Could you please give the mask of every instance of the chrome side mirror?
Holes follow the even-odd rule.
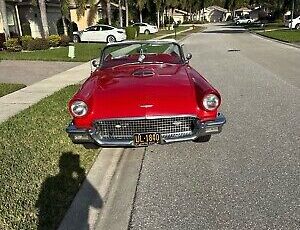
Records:
[[[186,61],[187,59],[188,61],[192,58],[192,54],[191,53],[187,53],[186,57]]]
[[[185,60],[186,64],[188,64],[190,59],[192,58],[192,54],[191,53],[187,53],[186,56],[186,62]]]
[[[91,62],[93,67],[97,68],[99,66],[99,62],[98,61],[94,59],[95,60],[91,60],[93,61]]]

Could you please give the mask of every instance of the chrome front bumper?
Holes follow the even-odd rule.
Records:
[[[125,140],[121,139],[100,139],[96,133],[96,129],[77,129],[72,122],[70,123],[66,130],[69,136],[73,143],[78,144],[92,143],[104,147],[135,147],[133,139],[134,138]],[[187,141],[192,141],[196,139],[201,136],[216,134],[220,133],[222,130],[222,126],[226,123],[226,119],[223,114],[219,113],[216,119],[217,120],[205,122],[197,121],[196,127],[191,135],[183,137],[173,138],[163,137],[165,136],[161,134],[162,140],[161,144],[165,144],[169,143]]]

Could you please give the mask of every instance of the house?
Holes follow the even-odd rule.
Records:
[[[200,20],[203,21],[205,20],[209,22],[218,22],[225,21],[229,18],[227,17],[231,17],[231,13],[228,10],[218,6],[211,6],[206,8],[200,12]]]
[[[173,16],[173,18],[176,23],[181,22],[181,23],[185,21],[189,18],[190,13],[187,12],[179,9],[174,9]]]
[[[40,11],[37,5],[32,3],[34,2],[30,0],[6,0],[7,20],[9,28],[9,32],[12,37],[26,35],[30,35],[33,37],[42,37],[42,27],[41,20]],[[60,4],[59,0],[46,0],[47,11],[47,15],[49,30],[49,34],[57,34],[57,23],[61,18]],[[3,19],[4,18],[0,17],[2,20],[0,20],[0,33],[4,33],[3,25]]]
[[[72,3],[69,9],[70,13],[70,17],[71,21],[76,23],[78,27],[79,30],[83,30],[84,29],[91,25],[96,24],[100,19],[104,19],[105,17],[104,7],[103,7],[101,2],[99,0],[96,14],[94,14],[94,17],[91,17],[92,14],[90,5],[87,5],[86,8],[84,15],[79,18],[78,17],[76,12],[77,10],[76,4]],[[111,2],[111,10],[114,11],[118,11],[119,9],[119,5],[115,3]],[[122,11],[125,11],[125,7],[123,5],[122,7]]]
[[[249,15],[252,10],[246,7],[241,7],[243,8],[240,8],[234,11],[234,17],[247,16],[245,15],[249,16]]]
[[[21,29],[20,25],[20,21],[18,15],[18,5],[17,7],[18,1],[11,0],[13,1],[5,1],[6,7],[6,18],[9,29],[9,32],[11,36],[15,36],[20,34]],[[3,22],[4,19],[1,13],[0,14],[0,33],[4,33],[4,29]]]

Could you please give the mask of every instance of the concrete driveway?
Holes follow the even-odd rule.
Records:
[[[77,66],[83,63],[79,62],[52,62],[38,61],[8,60],[0,60],[0,83],[21,83],[27,85],[27,86],[47,78],[76,66]]]

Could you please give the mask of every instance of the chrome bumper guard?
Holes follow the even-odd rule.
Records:
[[[72,142],[76,144],[93,143],[103,147],[134,147],[133,139],[122,139],[118,140],[114,139],[113,140],[109,139],[100,139],[96,134],[96,129],[77,129],[72,122],[66,129],[66,130]],[[162,136],[162,144],[172,143],[174,142],[191,141],[196,139],[201,136],[216,134],[220,133],[222,130],[222,126],[226,123],[226,119],[223,114],[219,113],[216,119],[217,120],[205,122],[198,121],[194,130],[193,134],[188,136],[175,138],[169,138]]]

